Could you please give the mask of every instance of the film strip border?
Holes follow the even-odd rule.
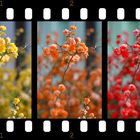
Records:
[[[66,132],[77,132],[82,133],[91,132],[95,134],[96,136],[96,133],[108,133],[112,134],[117,133],[115,134],[122,133],[126,133],[131,132],[131,134],[136,133],[140,136],[140,120],[115,120],[111,119],[113,120],[50,120],[41,120],[37,121],[27,120],[10,120],[6,121],[6,120],[1,123],[1,126],[4,127],[6,132],[11,133],[17,132],[21,130],[24,132],[29,133],[35,132],[46,133],[53,133],[53,131],[65,133]],[[16,129],[19,128],[21,129]],[[75,130],[74,128],[75,126]],[[111,124],[113,125],[110,125]],[[37,130],[39,131],[36,131]]]
[[[130,134],[130,135],[134,133],[140,135],[140,121],[138,120],[49,120],[43,120],[45,121],[39,120],[0,120],[0,138],[6,137],[5,136],[5,132],[7,136],[7,132],[8,133],[10,137],[11,132],[15,134],[15,137],[17,132],[27,132],[33,134],[31,133],[38,135],[47,132],[51,134],[51,133],[60,132],[67,132],[69,133],[69,137],[72,138],[76,135],[83,133],[89,133],[92,135],[104,135],[108,134],[112,135],[114,134],[118,135],[118,133],[121,134],[126,134],[126,135]],[[20,11],[20,14],[16,14],[18,10],[17,10],[13,8],[7,8],[5,13],[3,14],[2,15],[0,20],[9,20],[7,21],[16,20],[32,20],[36,22],[40,20],[44,20],[48,21],[55,20],[81,20],[85,21],[92,20],[102,20],[100,21],[118,20],[122,21],[129,20],[140,20],[140,8],[133,8],[128,10],[127,8],[108,9],[106,8],[96,8],[92,10],[93,9],[84,8],[78,9],[80,10],[66,8],[60,9],[58,10],[61,12],[57,12],[57,9],[54,10],[50,8],[45,8],[39,11],[31,8],[22,9],[22,11]],[[102,26],[106,26],[108,24],[106,24]],[[103,119],[107,119],[104,116]],[[34,107],[37,105],[33,105]],[[105,98],[103,101],[104,102]]]
[[[111,9],[103,8],[98,8],[90,9],[86,8],[74,9],[67,8],[57,9],[46,8],[40,9],[38,10],[33,8],[17,9],[11,8],[7,8],[5,14],[2,10],[1,12],[2,14],[1,19],[6,20],[35,20],[33,19],[40,20],[79,20],[99,20],[103,21],[104,20],[108,21],[117,20],[123,21],[126,20],[140,20],[140,8],[130,8],[132,9],[124,8]],[[19,14],[15,14],[18,13],[19,11]]]

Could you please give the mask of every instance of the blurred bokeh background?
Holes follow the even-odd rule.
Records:
[[[53,34],[57,32],[59,35],[59,36],[58,40],[60,44],[63,43],[64,38],[65,38],[63,34],[62,33],[63,30],[68,28],[69,26],[73,25],[77,26],[78,30],[76,33],[76,35],[80,37],[82,40],[86,40],[88,36],[88,40],[90,38],[94,44],[94,45],[96,44],[97,46],[101,46],[101,36],[102,38],[101,33],[102,33],[101,22],[79,22],[75,21],[75,22],[70,21],[66,22],[67,21],[57,22],[58,21],[54,22],[46,22],[42,21],[44,22],[38,22],[38,37],[40,40],[40,44],[37,45],[47,46],[46,45],[45,41],[46,39],[46,35],[49,34]],[[38,53],[42,52],[41,48],[39,46],[38,49]],[[90,31],[89,29],[91,29],[91,33]]]
[[[135,41],[135,37],[134,37],[132,32],[134,31],[132,30],[139,29],[140,29],[140,22],[130,21],[121,21],[117,22],[108,22],[108,37],[111,42],[108,43],[108,53],[110,54],[112,51],[112,47],[115,48],[116,46],[116,37],[119,33],[120,34],[125,38],[128,34],[129,35],[128,38],[129,44],[133,44]]]
[[[121,35],[122,37],[122,42],[127,41],[128,44],[132,45],[136,40],[135,36],[133,35],[133,31],[136,29],[140,29],[140,22],[131,21],[125,22],[127,21],[123,22],[125,21],[121,21],[117,22],[108,22],[108,56],[112,55],[114,47],[115,48],[119,46],[116,43],[117,35]],[[117,68],[112,68],[112,69],[109,74],[110,76],[119,73],[119,72],[123,66],[124,65],[120,65],[120,68],[116,69]],[[124,77],[124,83],[131,78],[127,76],[126,77],[125,79]],[[108,86],[110,85],[108,82]]]

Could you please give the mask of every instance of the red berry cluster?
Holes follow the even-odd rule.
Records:
[[[126,118],[124,119],[131,118],[140,118],[140,30],[137,29],[133,31],[133,35],[135,36],[136,40],[134,44],[130,45],[129,45],[128,41],[124,40],[123,39],[121,35],[117,35],[116,42],[117,47],[113,49],[113,53],[108,57],[108,103],[108,114],[109,118]]]
[[[119,48],[115,48],[114,51],[115,56],[116,55],[120,55],[125,58],[127,58],[129,56],[128,53],[129,55],[128,50],[128,45],[126,44],[121,44]]]

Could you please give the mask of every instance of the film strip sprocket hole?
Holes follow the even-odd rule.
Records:
[[[125,18],[125,9],[123,8],[118,8],[117,11],[117,20],[124,20]],[[46,20],[51,20],[51,9],[49,8],[44,8],[43,11],[43,19]],[[6,16],[7,20],[13,20],[14,18],[14,9],[12,8],[7,8],[6,11]],[[81,20],[87,20],[88,18],[88,9],[86,8],[81,8],[80,11],[80,16]],[[105,20],[106,18],[106,9],[104,8],[99,8],[98,13],[98,17],[99,19],[97,20]],[[69,8],[63,8],[62,11],[62,19],[65,20],[69,20],[70,13],[69,12]],[[25,11],[25,18],[26,20],[30,20],[34,17],[32,17],[33,13],[32,12],[32,8],[26,8]],[[140,8],[136,8],[135,13],[135,17],[138,21],[140,18]]]
[[[98,125],[94,128],[96,128],[95,135],[96,136],[104,134],[104,133],[107,134],[111,132],[114,133],[109,135],[111,135],[118,134],[116,135],[127,134],[130,130],[132,136],[132,133],[139,134],[140,130],[139,124],[140,126],[140,121],[136,121],[136,123],[133,122],[134,124],[133,128],[135,128],[134,130],[126,128],[130,125],[125,125],[128,123],[124,121],[114,121],[117,122],[116,125],[111,128],[108,129],[108,125],[110,125],[109,121],[106,125],[106,121],[100,120],[102,121],[98,121]],[[61,129],[60,127],[59,132],[64,133],[72,133],[70,132],[77,133],[90,133],[92,128],[86,120],[82,120],[80,123],[80,127],[75,131],[70,129],[69,121],[65,120],[61,122]],[[41,126],[39,126],[41,130],[38,132],[45,133],[54,133],[54,128],[52,128],[51,121],[47,121],[47,120],[43,122]],[[18,131],[15,128],[14,122],[10,120],[6,122],[6,132],[10,134],[11,133],[15,133]],[[33,124],[32,126],[32,121],[25,121],[25,125],[21,127],[26,127],[21,130],[25,133],[33,133],[34,129]],[[114,129],[115,133],[110,129]],[[93,123],[94,125],[97,123]]]
[[[108,129],[108,127],[110,131],[111,129],[107,126],[111,124],[111,120],[107,119],[99,120],[98,117],[96,121],[95,119],[92,123],[92,125],[95,125],[97,133],[109,133]],[[116,119],[115,121],[116,125],[112,128],[115,129],[111,132],[114,134],[123,133],[131,131],[131,127],[129,130],[126,130],[126,125],[129,120],[124,120],[122,119],[118,120]],[[88,119],[86,120],[83,118],[79,118],[84,120],[79,120],[79,125],[78,130],[80,130],[76,133],[86,132],[87,133],[91,133],[91,129],[89,128],[92,128],[89,120]],[[33,24],[35,25],[40,21],[38,20],[37,20],[34,14],[34,10],[31,8],[26,8],[25,11],[25,19],[23,20],[32,21],[32,26]],[[7,120],[7,122],[5,124],[5,128],[0,128],[0,132],[2,130],[0,133],[0,138],[3,137],[3,130],[5,129],[8,133],[16,131],[15,128],[15,124],[16,120]],[[103,21],[102,23],[102,27],[103,27],[105,22],[109,22],[109,20],[106,20],[109,13],[108,14],[108,9],[104,8],[99,8],[98,11],[95,11],[98,13],[98,17],[97,21]],[[50,119],[49,120],[45,120],[43,121],[39,119],[36,119],[36,124],[38,120],[39,121],[43,124],[40,126],[42,130],[42,132],[46,132],[51,133],[52,129],[52,123]],[[53,21],[56,19],[53,19],[51,15],[54,11],[49,8],[46,8],[42,9],[42,18],[44,23],[44,21],[47,22]],[[61,128],[60,128],[62,132],[73,132],[69,129],[71,129],[71,124],[73,121],[72,119],[68,120],[66,119],[65,121],[65,119],[61,121]],[[22,120],[20,121],[24,122],[24,128],[25,132],[27,132],[31,133],[37,130],[34,130],[34,124],[35,122],[31,120]],[[60,10],[62,19],[58,19],[61,20],[62,22],[67,21],[65,22],[69,21],[71,14],[70,9],[68,8],[64,8]],[[79,16],[81,20],[81,22],[85,22],[88,21],[88,8],[81,8],[78,12],[79,12]],[[116,21],[125,21],[125,8],[119,8],[117,9],[116,10]],[[14,19],[14,8],[7,8],[6,10],[6,14],[7,22],[10,21],[18,20],[19,19]],[[140,132],[140,121],[138,120],[130,120],[131,121],[133,122],[133,132],[134,133]],[[135,12],[135,19],[136,21],[140,20],[140,8],[136,8],[134,12]],[[104,33],[104,29],[108,30],[107,29],[107,27],[103,28],[102,29],[102,33]],[[102,56],[105,50],[106,52],[107,50],[107,49],[103,49],[103,51]],[[105,99],[103,99],[103,103],[105,101],[106,103]],[[34,49],[32,49],[32,50],[34,54]],[[102,41],[105,39],[101,38]],[[106,36],[106,41],[107,39],[107,34]],[[106,34],[108,32],[106,31],[105,31]],[[104,113],[104,110],[101,112]],[[57,118],[55,121],[57,122]],[[28,44],[24,45],[27,46],[27,45]],[[107,96],[106,94],[105,98]],[[35,98],[31,99],[34,100],[34,99]],[[93,122],[97,121],[96,122],[96,123]],[[58,20],[57,18],[56,21]],[[37,37],[37,32],[36,35]],[[107,47],[107,42],[106,45]],[[106,108],[106,110],[105,113],[107,110]]]
[[[102,120],[98,122],[98,125],[97,130],[100,132],[98,133],[102,132],[106,132],[107,131],[106,126],[106,121]],[[119,120],[121,121],[117,121],[116,130],[118,132],[125,132],[125,121]],[[84,132],[88,132],[88,121],[84,120],[83,119],[80,123],[80,126],[79,131]],[[40,127],[42,127],[44,132],[51,132],[51,121],[45,120],[47,121],[44,121],[42,126]],[[6,122],[6,131],[9,132],[13,132],[17,130],[14,130],[14,122],[10,120]],[[62,126],[61,128],[62,132],[69,132],[69,122],[68,120],[64,120],[63,122],[62,120]],[[33,130],[32,121],[25,121],[25,132],[32,132]],[[135,130],[136,132],[140,132],[140,121],[136,121],[135,126]]]

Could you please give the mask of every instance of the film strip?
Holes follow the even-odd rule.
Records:
[[[112,21],[119,20],[130,20],[130,18],[127,13],[129,12],[128,8],[117,8],[113,10],[113,9],[100,8],[96,8],[94,11],[95,13],[94,17],[90,14],[93,14],[91,10],[92,9],[84,8],[79,8],[77,11],[77,13],[75,15],[77,19],[78,20],[105,20]],[[44,20],[55,20],[55,18],[56,18],[53,11],[55,11],[55,9],[51,8],[46,8],[40,9],[40,10],[36,16],[36,13],[33,17],[33,13],[37,12],[33,9],[35,8],[24,8],[22,9],[21,18],[18,19],[27,20],[31,20],[35,19]],[[70,18],[74,18],[72,14],[73,13],[73,9],[67,8],[61,8],[63,9],[59,9],[59,12],[57,16],[59,16],[59,20],[73,20]],[[13,20],[17,18],[15,12],[18,10],[13,8],[6,8],[6,13],[3,19],[5,20],[5,19],[9,20]],[[138,20],[140,19],[139,15],[140,9],[138,8],[134,8],[130,11],[133,12],[130,14],[134,15],[132,19],[133,20]],[[114,16],[115,14],[114,18],[108,15],[111,12],[113,12]],[[76,19],[72,19],[75,20],[77,20]]]
[[[51,118],[44,118],[38,117],[38,111],[37,107],[38,101],[37,92],[38,94],[37,76],[38,70],[37,72],[38,52],[37,47],[32,47],[31,50],[32,64],[31,69],[32,85],[31,89],[32,91],[31,100],[32,100],[30,105],[31,109],[31,116],[23,119],[5,118],[0,119],[0,139],[9,138],[14,138],[18,135],[25,138],[34,136],[35,137],[47,138],[58,137],[66,139],[74,139],[87,138],[87,136],[129,136],[140,135],[140,122],[139,118],[128,119],[118,118],[113,119],[108,117],[108,113],[107,104],[108,106],[107,95],[108,87],[107,81],[108,51],[108,22],[123,22],[127,21],[139,22],[140,18],[140,8],[82,8],[72,7],[68,8],[33,8],[11,8],[6,8],[2,9],[2,15],[0,19],[1,25],[3,21],[8,23],[16,21],[21,22],[30,22],[31,26],[31,34],[30,36],[31,40],[27,42],[25,46],[30,42],[32,46],[38,46],[38,27],[40,22],[40,27],[45,26],[41,23],[57,22],[61,23],[65,22],[69,22],[73,21],[75,25],[78,22],[84,23],[89,22],[101,22],[101,31],[102,37],[100,38],[102,49],[102,64],[101,62],[103,72],[102,79],[102,89],[103,93],[101,97],[102,97],[102,103],[101,107],[102,113],[101,117],[95,119],[77,118]],[[0,5],[4,4],[0,0]],[[60,29],[62,27],[60,24]],[[21,101],[23,99],[20,97]]]

